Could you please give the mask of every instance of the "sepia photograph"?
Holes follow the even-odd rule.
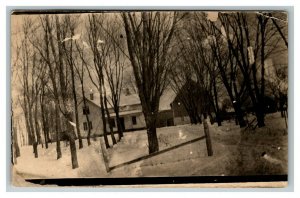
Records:
[[[287,186],[288,174],[288,12],[276,10],[217,10],[209,11],[203,10],[135,11],[90,11],[66,10],[50,11],[14,10],[10,16],[11,129],[11,186],[41,186],[49,185],[68,186],[190,184],[205,183],[280,182],[280,187]]]

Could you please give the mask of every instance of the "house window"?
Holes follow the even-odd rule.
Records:
[[[132,124],[135,125],[137,124],[136,116],[132,116]]]
[[[89,106],[83,106],[83,114],[86,115],[90,114]]]
[[[83,122],[83,127],[85,131],[88,129],[87,122]]]
[[[94,99],[93,94],[94,93],[90,93],[90,100],[93,100]]]
[[[87,122],[83,122],[83,127],[85,131],[88,130],[88,126]],[[89,125],[90,129],[93,129],[92,123],[90,120]]]
[[[112,127],[116,127],[114,118],[111,118],[109,121],[109,123]]]
[[[93,127],[92,122],[90,120],[89,125],[89,126],[92,131]]]

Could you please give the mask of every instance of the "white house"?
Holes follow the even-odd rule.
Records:
[[[101,112],[99,107],[100,105],[100,101],[98,105],[94,99],[94,94],[90,94],[86,100],[86,108],[84,107],[84,103],[82,97],[78,105],[78,113],[80,129],[82,137],[86,138],[88,134],[88,124],[86,115],[87,116],[88,116],[91,128],[91,138],[95,135],[99,135],[103,134],[103,124],[101,118]]]
[[[86,109],[84,106],[83,100],[81,99],[78,105],[80,128],[82,137],[87,137],[88,131],[88,123],[86,117],[87,115],[89,118],[91,129],[91,138],[95,135],[99,135],[103,134],[103,125],[100,106],[100,97],[99,93],[92,93],[86,97]],[[146,128],[145,118],[144,117],[140,100],[138,94],[130,94],[128,95],[122,94],[120,100],[119,110],[119,114],[121,122],[121,126],[123,127],[124,131],[130,131],[142,129]],[[158,127],[167,126],[173,125],[173,121],[171,105],[170,105],[176,96],[176,95],[173,91],[169,90],[161,97],[159,111],[163,115],[159,116]],[[109,105],[110,120],[107,122],[107,128],[109,132],[109,122],[110,122],[113,127],[113,131],[117,131],[116,115],[112,107]]]

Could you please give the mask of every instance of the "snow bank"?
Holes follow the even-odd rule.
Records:
[[[55,143],[49,144],[49,149],[43,149],[39,146],[39,158],[34,158],[33,151],[31,146],[21,147],[21,157],[17,159],[18,164],[13,166],[18,174],[28,178],[58,178],[89,177],[137,177],[158,176],[221,175],[242,175],[265,174],[287,174],[287,135],[282,133],[285,125],[284,120],[276,115],[272,116],[267,116],[266,122],[268,126],[252,132],[242,130],[232,122],[223,122],[221,128],[216,125],[209,125],[214,155],[208,158],[206,147],[205,139],[190,143],[149,158],[145,158],[136,162],[123,165],[125,163],[143,156],[148,156],[148,145],[146,131],[125,132],[122,140],[112,147],[106,150],[110,167],[118,166],[107,173],[102,156],[99,138],[91,141],[92,145],[88,147],[85,139],[83,149],[77,149],[79,168],[72,170],[71,163],[70,148],[62,142],[62,159],[56,160],[56,147]],[[204,136],[203,129],[203,125],[184,125],[156,129],[157,133],[160,151],[164,150],[179,144]],[[262,152],[266,152],[271,157],[280,161],[280,164],[273,164],[261,157]],[[272,133],[268,132],[272,129]]]

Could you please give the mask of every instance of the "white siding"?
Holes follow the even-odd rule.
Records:
[[[89,108],[90,114],[88,115],[89,117],[89,121],[92,122],[91,138],[94,134],[98,135],[103,134],[103,128],[102,119],[101,115],[100,108],[91,102],[87,100],[87,105]],[[78,110],[80,127],[80,131],[83,138],[87,137],[88,131],[89,130],[84,130],[83,122],[87,122],[86,117],[87,116],[83,114],[83,103],[82,101],[79,105]]]
[[[125,126],[126,129],[135,129],[142,128],[146,127],[145,122],[145,121],[144,117],[142,113],[139,114],[124,116]],[[137,123],[134,125],[133,126],[132,120],[132,116],[135,116],[136,118]]]
[[[138,114],[127,115],[119,116],[124,118],[125,130],[137,129],[141,128],[145,128],[146,126],[144,117],[143,113],[136,113]],[[112,129],[115,131],[117,131],[117,125],[115,116],[110,118],[115,120],[115,127]],[[134,126],[132,122],[132,117],[135,116],[136,118],[136,123]],[[109,126],[107,123],[107,128],[109,131]]]

